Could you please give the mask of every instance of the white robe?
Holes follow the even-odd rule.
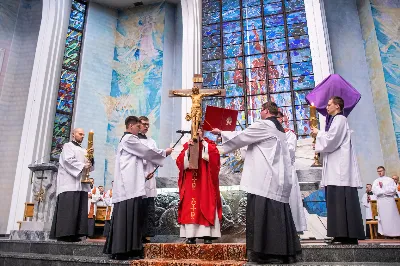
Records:
[[[146,197],[156,197],[157,195],[156,182],[156,178],[154,175],[154,177],[146,181],[145,183]],[[155,169],[156,165],[147,160],[143,160],[144,170],[144,171],[145,177]],[[146,138],[148,139],[140,139],[141,142],[147,146],[152,149],[157,149],[157,145],[155,141],[151,138]]]
[[[104,195],[103,201],[104,199],[104,204],[107,206],[106,213],[110,212],[110,220],[112,216],[112,213],[114,205],[112,201],[112,195],[111,190],[108,190]]]
[[[376,195],[377,199],[378,215],[378,233],[385,236],[394,237],[400,236],[400,215],[396,205],[395,198],[397,187],[394,181],[389,177],[383,176],[385,177],[380,177],[375,180],[372,186],[372,192]],[[379,185],[379,181],[383,184],[382,189]]]
[[[372,203],[368,202],[368,197],[367,193],[365,193],[362,198],[362,203],[363,205],[366,209],[366,213],[365,218],[368,220],[373,219],[372,214],[371,208],[371,204]],[[375,200],[377,199],[375,195],[370,195],[370,200]]]
[[[357,161],[356,156],[351,143],[351,132],[346,117],[342,115],[336,115],[333,119],[332,123],[328,132],[319,131],[316,138],[315,151],[321,153],[323,161],[323,169],[322,174],[321,187],[330,185],[333,186],[347,186],[351,187],[362,188],[362,184]]]
[[[165,150],[155,149],[151,149],[142,143],[136,135],[130,134],[126,134],[121,140],[118,146],[117,150],[114,175],[113,202],[114,204],[119,202],[138,197],[146,196],[145,185],[145,178],[143,160],[146,160],[154,164],[162,166],[166,155]]]
[[[289,203],[296,228],[296,232],[302,232],[307,230],[307,224],[305,216],[302,198],[298,178],[294,164],[295,162],[295,154],[297,143],[297,135],[292,131],[290,130],[286,132],[286,137],[288,145],[289,153],[291,158],[292,172],[292,187],[289,200]]]
[[[64,144],[62,151],[60,155],[58,171],[57,178],[57,196],[63,192],[72,191],[83,191],[90,192],[90,185],[86,183],[81,183],[82,171],[87,160],[86,155],[87,153],[85,149],[70,142]],[[94,170],[93,166],[91,170],[92,171]]]
[[[97,210],[97,203],[99,202],[101,195],[100,196],[100,191],[97,186],[96,188],[95,185],[92,190],[88,192],[88,196],[91,195],[91,198],[88,197],[88,215],[90,212],[91,205],[93,202],[94,210],[93,215],[96,216]]]
[[[241,190],[260,196],[284,203],[289,203],[289,199],[292,185],[292,167],[285,133],[279,131],[273,122],[268,120],[260,120],[251,125],[243,131],[239,132],[221,132],[223,141],[222,148],[223,153],[228,153],[246,146],[248,146],[245,157],[244,164],[240,186]]]

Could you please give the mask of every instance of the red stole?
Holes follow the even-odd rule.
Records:
[[[217,210],[219,220],[222,221],[222,206],[219,188],[220,155],[214,142],[207,139],[203,139],[208,143],[209,162],[202,159],[202,154],[203,146],[201,142],[199,144],[199,169],[195,170],[188,169],[184,170],[184,158],[188,147],[188,143],[184,143],[184,148],[181,152],[176,161],[179,171],[179,176],[178,183],[180,199],[178,209],[178,224],[197,224],[207,226],[213,226],[215,222],[215,214]]]
[[[107,206],[106,215],[106,220],[111,220],[111,214],[112,206]],[[109,193],[109,197],[112,198],[112,189],[110,189]]]
[[[92,202],[91,201],[90,206],[88,217],[89,219],[93,219],[95,215],[94,212],[94,204],[96,203]],[[91,191],[92,197],[94,193],[95,195],[96,193],[96,187],[94,187]]]

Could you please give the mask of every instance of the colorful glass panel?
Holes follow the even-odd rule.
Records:
[[[224,33],[235,32],[241,31],[241,26],[239,21],[235,21],[237,22],[226,22],[222,24],[223,30]]]
[[[211,24],[216,23],[220,21],[220,14],[219,12],[216,12],[212,13],[203,13],[203,24]]]
[[[268,59],[268,65],[273,65],[286,64],[288,62],[287,57],[287,53],[285,52],[277,52],[275,53],[270,53],[267,55]]]
[[[304,35],[308,34],[308,29],[305,22],[300,24],[296,24],[288,25],[288,36],[291,36]]]
[[[290,49],[298,49],[303,48],[311,46],[310,45],[309,41],[308,36],[305,35],[301,36],[289,37],[289,45]]]
[[[268,3],[264,4],[264,14],[265,16],[275,14],[282,13],[283,11],[282,4],[281,2],[278,2],[274,3]]]
[[[260,67],[262,68],[258,68],[246,69],[246,77],[249,81],[258,80],[265,80],[266,76],[266,68],[264,67]]]
[[[221,48],[219,47],[214,47],[216,48],[203,49],[203,60],[208,60],[219,59],[221,56]]]
[[[243,69],[243,66],[242,57],[235,57],[237,58],[233,58],[225,59],[224,62],[224,70],[226,71],[228,70]]]
[[[269,85],[268,83],[269,89],[269,91],[272,93],[281,92],[290,91],[290,82],[288,78],[284,78],[280,79],[273,79],[269,80]]]
[[[244,82],[243,81],[243,70],[236,70],[234,71],[230,71],[224,72],[224,82],[225,84],[229,84],[236,83],[236,84]]]
[[[243,55],[242,46],[240,45],[229,45],[224,47],[224,57],[234,57],[241,56]]]
[[[247,19],[243,20],[243,29],[246,31],[256,29],[261,29],[263,28],[262,23],[262,19],[260,18],[255,18],[253,19]]]
[[[210,97],[206,97],[203,101],[202,105],[204,109],[205,110],[207,106],[213,106],[220,107],[224,107],[224,98]]]
[[[267,28],[266,29],[266,39],[274,39],[281,38],[285,37],[285,31],[284,26],[277,26],[279,27]]]
[[[287,93],[281,93],[271,94],[271,100],[277,104],[277,105],[281,107],[282,106],[291,106],[292,104],[291,97],[291,93],[289,92]]]
[[[269,3],[281,2],[281,0],[264,0],[264,5],[265,5]]]
[[[233,33],[228,33],[224,34],[224,36],[223,41],[224,45],[229,45],[238,44],[242,43],[242,39],[241,32],[235,32]]]
[[[311,131],[310,129],[309,120],[297,120],[297,127],[298,135],[310,135]]]
[[[313,74],[312,63],[313,62],[309,61],[307,62],[293,63],[292,66],[292,75],[295,76],[303,76]]]
[[[297,120],[302,119],[309,119],[309,106],[307,105],[297,105],[299,106],[295,106],[296,112],[296,116]]]
[[[243,128],[245,128],[246,120],[245,116],[245,112],[243,111],[239,111],[238,114],[237,119],[237,123],[243,126]]]
[[[315,82],[313,74],[308,76],[305,76],[293,77],[293,90],[299,90],[310,89],[315,87]]]
[[[272,27],[282,25],[284,25],[284,19],[283,14],[278,14],[280,15],[276,15],[265,17],[265,27]]]
[[[289,120],[293,120],[293,108],[291,106],[287,106],[285,107],[279,107],[279,110],[282,112],[285,117],[286,115]]]
[[[72,1],[72,8],[83,13],[85,13],[86,7],[86,5],[78,2],[76,1]]]
[[[224,86],[224,87],[226,91],[226,97],[235,97],[244,96],[243,84],[231,84]]]
[[[63,67],[71,70],[77,71],[78,69],[79,61],[77,60],[72,59],[67,57],[65,57],[63,61]]]
[[[75,96],[74,92],[71,90],[67,91],[60,89],[59,91],[59,95],[57,98],[57,103],[56,110],[68,113],[72,113],[73,111],[74,96]]]
[[[244,7],[248,7],[252,6],[259,5],[261,4],[261,0],[242,0],[242,6]]]
[[[83,29],[84,19],[84,13],[80,12],[76,10],[72,10],[70,17],[69,26],[78,30],[82,30]]]
[[[251,124],[252,124],[258,120],[262,119],[261,118],[261,109],[257,110],[248,110],[248,123]]]
[[[267,95],[257,95],[255,96],[251,96],[247,97],[247,101],[248,109],[260,109],[262,106],[262,104],[268,101]]]
[[[82,39],[82,33],[71,29],[68,29],[66,42],[66,46],[68,46],[75,42],[79,42],[80,43]]]
[[[270,40],[267,41],[267,50],[268,52],[281,51],[286,49],[286,39],[284,38],[280,39]]]
[[[252,55],[257,54],[264,53],[265,50],[262,42],[256,42],[254,43],[245,43],[244,45],[245,55]]]
[[[242,97],[238,97],[234,98],[225,98],[225,108],[229,109],[238,110],[244,110],[244,98]]]
[[[257,55],[247,56],[245,58],[245,62],[246,68],[253,68],[264,67],[265,65],[265,55],[263,54],[259,54],[261,55]]]
[[[264,40],[264,35],[262,30],[257,30],[256,29],[249,31],[245,31],[244,34],[244,41],[247,42],[254,42]]]
[[[203,36],[208,36],[216,34],[219,34],[220,32],[220,24],[215,24],[211,25],[203,26],[202,33],[203,31]]]
[[[301,11],[287,14],[287,24],[293,24],[302,23],[306,23],[306,14],[304,10]]]
[[[231,10],[223,11],[222,13],[222,17],[223,21],[232,21],[239,20],[240,18],[240,9],[233,9],[235,10]]]
[[[243,14],[243,18],[246,19],[250,18],[257,17],[261,16],[261,6],[252,6],[254,7],[250,7],[244,8],[242,10]]]
[[[240,8],[239,1],[240,0],[222,0],[222,10],[224,11],[234,9]]]
[[[254,95],[263,94],[267,94],[267,85],[265,80],[256,80],[247,83],[247,95]]]
[[[205,73],[221,71],[221,61],[219,60],[212,60],[214,61],[209,61],[203,62],[203,73]]]
[[[219,46],[221,46],[220,39],[220,35],[215,35],[211,36],[203,37],[203,48],[209,48]]]
[[[209,73],[203,74],[203,85],[207,87],[214,86],[222,85],[221,84],[221,72],[217,72],[215,73]]]
[[[287,12],[291,12],[303,9],[305,8],[304,4],[304,0],[285,0],[285,7]]]
[[[287,77],[289,76],[288,69],[288,65],[286,64],[284,65],[282,65],[268,66],[268,78],[270,79],[274,79],[283,77]]]
[[[306,97],[311,90],[307,91],[295,91],[294,93],[295,101],[295,105],[303,105],[307,104]]]
[[[311,59],[311,51],[308,47],[307,49],[298,50],[294,50],[290,51],[290,56],[292,64],[293,63],[306,61],[310,61]]]
[[[213,2],[212,1],[205,3],[203,1],[203,12],[206,13],[210,13],[219,11],[219,2]]]

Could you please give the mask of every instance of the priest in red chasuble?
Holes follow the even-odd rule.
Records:
[[[179,171],[179,178],[178,183],[180,199],[178,210],[178,222],[180,225],[180,236],[187,238],[186,244],[196,244],[196,238],[203,238],[205,244],[211,244],[213,239],[221,237],[220,225],[222,218],[222,207],[219,187],[220,155],[216,145],[213,141],[203,137],[203,133],[200,128],[198,132],[199,138],[199,156],[198,169],[189,169],[189,145],[193,145],[193,140],[188,140],[176,161]]]

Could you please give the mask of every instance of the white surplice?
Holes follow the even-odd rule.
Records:
[[[154,164],[162,166],[166,155],[165,150],[162,150],[154,148],[152,149],[143,144],[137,136],[132,134],[126,134],[121,140],[117,149],[115,167],[114,176],[113,199],[113,204],[123,201],[146,195],[145,186],[145,177],[143,159]]]
[[[108,214],[109,212],[110,216],[109,218],[111,219],[112,215],[113,207],[114,206],[112,200],[112,189],[109,189],[104,195],[103,200],[106,207],[107,205],[106,213]],[[106,214],[106,219],[108,218]]]
[[[288,145],[289,152],[291,160],[292,170],[292,187],[289,200],[289,203],[296,228],[296,232],[302,232],[307,230],[307,224],[305,216],[302,198],[298,178],[294,164],[295,162],[295,153],[297,145],[297,136],[293,131],[289,130],[286,133],[286,137]]]
[[[96,188],[95,185],[88,193],[88,214],[90,214],[91,206],[93,203],[93,215],[95,216],[97,212],[97,203],[99,202],[101,195],[100,196],[100,191],[97,186]],[[92,197],[90,198],[89,199],[89,194]]]
[[[400,215],[396,205],[395,198],[397,187],[394,181],[389,177],[383,176],[385,177],[380,177],[375,180],[372,186],[372,192],[376,195],[377,199],[378,215],[378,233],[385,236],[394,237],[400,236]],[[379,182],[383,183],[382,184],[382,188],[380,187]]]
[[[63,192],[72,191],[83,191],[90,192],[90,185],[86,183],[81,183],[82,171],[86,162],[88,161],[86,157],[87,151],[83,148],[71,142],[68,142],[63,145],[62,151],[60,155],[58,171],[57,178],[57,196]],[[92,167],[91,172],[95,169]]]
[[[146,197],[156,197],[157,195],[156,182],[156,178],[154,175],[154,177],[146,181],[145,183]],[[145,160],[143,160],[144,168],[144,172],[145,176],[154,171],[156,165],[149,161]],[[155,140],[151,138],[146,138],[148,139],[140,139],[141,142],[147,146],[152,149],[157,149],[157,146]]]
[[[362,188],[362,184],[357,161],[356,156],[351,143],[351,132],[346,117],[342,115],[336,115],[333,119],[332,123],[328,132],[319,131],[316,138],[315,151],[321,153],[323,161],[323,170],[322,174],[321,187],[330,185],[333,186],[344,186]]]
[[[369,194],[365,193],[362,198],[362,203],[363,205],[366,209],[366,214],[365,218],[368,220],[373,219],[372,214],[371,208],[371,204],[372,203],[368,202],[368,195]],[[370,200],[375,200],[377,199],[375,195],[373,194],[374,195],[370,195]]]
[[[248,146],[245,157],[244,164],[240,186],[241,190],[260,196],[284,203],[289,203],[289,199],[292,185],[292,167],[285,133],[279,131],[273,122],[268,120],[261,120],[254,123],[244,130],[240,132],[221,132],[223,141],[222,148],[223,153],[228,153],[246,146]]]

